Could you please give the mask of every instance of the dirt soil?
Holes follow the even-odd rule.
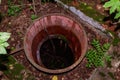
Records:
[[[7,1],[5,0],[1,0],[3,1],[1,5],[0,3],[0,12],[5,15],[2,20],[0,24],[0,32],[10,32],[11,34],[11,38],[7,41],[11,44],[10,45],[7,49],[8,49],[8,53],[10,53],[14,51],[19,50],[21,48],[23,48],[23,43],[24,37],[28,27],[33,23],[33,20],[31,20],[31,15],[35,13],[37,13],[37,16],[40,17],[43,15],[51,13],[62,13],[66,15],[68,15],[74,18],[80,22],[75,15],[71,13],[66,10],[64,10],[61,6],[60,8],[57,4],[51,3],[47,3],[43,5],[36,3],[40,0],[35,0],[36,5],[36,9],[35,11],[30,9],[30,5],[33,4],[27,0],[22,0],[23,5],[24,3],[24,7],[22,7],[22,9],[20,13],[17,14],[19,15],[14,16],[10,16],[6,15],[8,8]],[[80,64],[74,69],[69,72],[62,74],[57,75],[59,79],[60,80],[85,80],[89,78],[92,73],[92,71],[96,68],[86,68],[86,65],[87,61],[85,57]],[[31,71],[31,74],[33,74],[35,78],[35,80],[51,80],[54,75],[50,74],[47,74],[42,72],[38,70],[30,64],[28,60],[27,60],[25,55],[24,50],[20,50],[22,51],[17,52],[11,55],[15,57],[17,61],[24,65],[27,69]],[[91,43],[92,39],[96,38],[101,41],[99,42],[102,44],[108,42],[110,42],[109,38],[105,37],[102,36],[97,33],[91,29],[89,28],[85,25],[81,23],[83,26],[87,34],[88,40],[89,46],[88,44],[88,49],[91,48],[90,41]],[[120,80],[120,65],[118,69],[117,67],[115,74],[116,80]],[[91,3],[91,1],[93,2],[93,0],[85,0],[81,0],[87,2],[87,3]],[[95,2],[95,4],[99,4],[100,0],[94,0]],[[17,1],[18,0],[14,0],[13,3],[19,5]],[[117,47],[115,48],[119,50],[119,48]]]

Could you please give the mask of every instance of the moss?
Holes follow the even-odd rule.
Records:
[[[81,2],[79,3],[78,1],[79,5],[78,7],[75,7],[80,10],[85,14],[90,17],[99,22],[101,23],[105,22],[103,20],[106,16],[101,14],[96,10],[94,9],[90,6],[83,2]],[[61,0],[62,2],[70,6],[72,5],[72,1],[70,0]]]
[[[78,9],[80,9],[83,13],[97,21],[103,23],[103,18],[104,20],[105,16],[101,14],[90,6],[85,3],[81,2],[79,5]]]

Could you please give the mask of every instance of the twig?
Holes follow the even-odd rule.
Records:
[[[120,23],[120,21],[117,22],[111,23],[115,25]]]
[[[33,2],[33,9],[35,13],[36,16],[37,14],[35,7],[35,2],[36,1],[32,0]]]
[[[10,53],[10,55],[12,55],[25,49],[22,47],[20,48],[15,50]]]

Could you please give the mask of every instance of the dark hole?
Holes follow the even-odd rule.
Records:
[[[55,69],[53,70],[57,69],[60,69],[65,68],[73,64],[74,62],[74,56],[72,51],[68,44],[68,42],[64,39],[60,37],[54,37],[56,36],[52,37],[51,37],[44,41],[43,42],[41,46],[39,51],[40,55],[40,58],[42,63],[46,68],[51,69]]]

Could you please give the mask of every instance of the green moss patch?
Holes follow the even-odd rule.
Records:
[[[97,21],[102,23],[104,18],[105,18],[105,16],[101,14],[90,6],[85,3],[82,3],[82,1],[79,5],[78,9],[82,11],[83,13]]]

